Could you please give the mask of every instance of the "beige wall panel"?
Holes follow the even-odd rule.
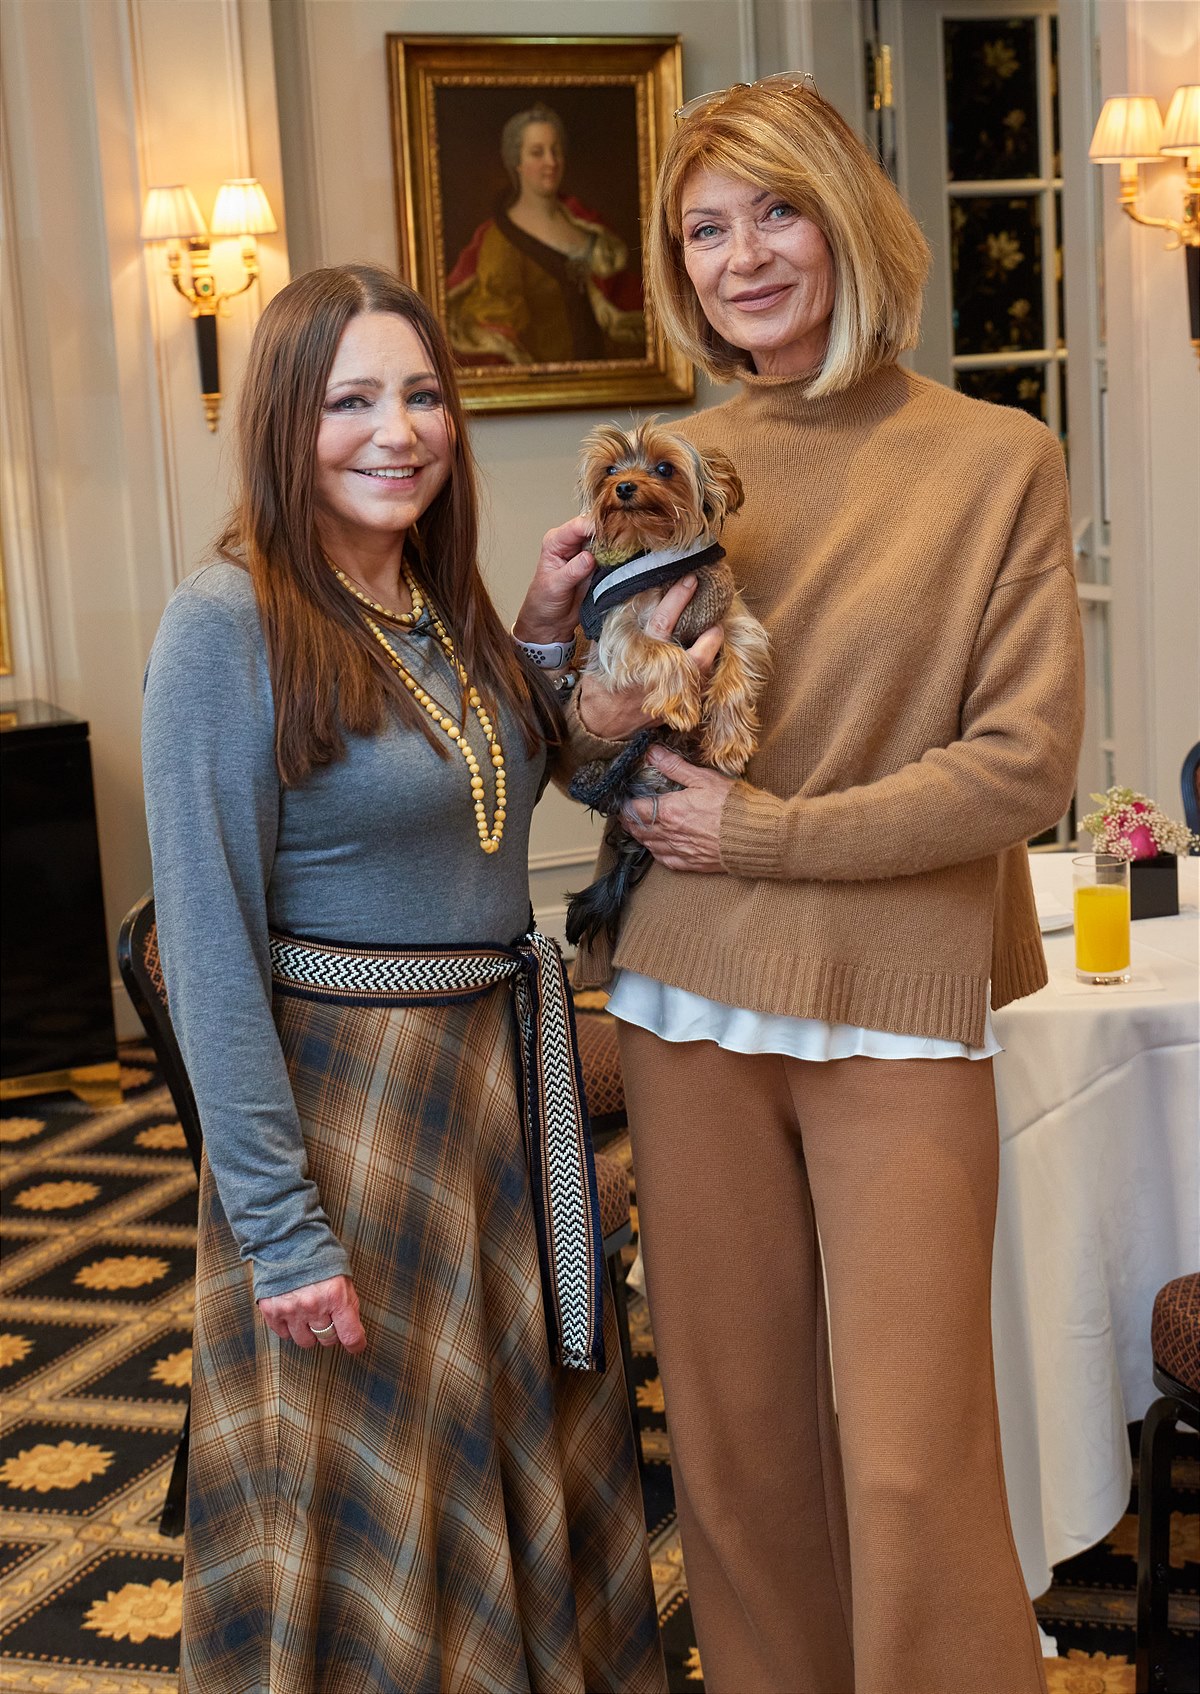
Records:
[[[233,467],[230,448],[233,403],[254,327],[263,305],[288,279],[269,7],[264,0],[127,0],[131,35],[131,66],[142,187],[187,182],[207,221],[222,180],[252,174],[264,181],[281,233],[258,238],[262,278],[248,292],[230,301],[219,319],[220,372],[225,398],[219,432],[209,432],[201,408],[193,325],[187,307],[167,278],[163,246],[145,250],[144,262],[153,313],[164,434],[165,476],[171,519],[172,581],[181,580],[206,553],[228,505]],[[219,289],[237,289],[243,278],[239,239],[213,242],[212,265]]]
[[[1200,369],[1190,344],[1183,255],[1167,250],[1163,232],[1134,226],[1117,208],[1117,167],[1104,167],[1104,225],[1114,592],[1114,678],[1117,702],[1117,780],[1145,790],[1176,816],[1181,813],[1180,772],[1183,756],[1200,735],[1200,691],[1197,680],[1200,626]],[[1200,6],[1175,0],[1141,0],[1126,6],[1105,0],[1099,5],[1102,92],[1106,96],[1127,91],[1155,95],[1163,112],[1177,83],[1200,82]],[[1183,160],[1160,164],[1141,167],[1142,209],[1150,215],[1181,217]]]
[[[137,752],[141,670],[162,597],[161,522],[152,428],[153,390],[147,383],[147,318],[139,248],[129,221],[138,196],[130,126],[121,116],[126,58],[121,10],[98,0],[88,6],[73,0],[19,1],[5,7],[3,69],[6,138],[11,151],[11,229],[16,285],[6,325],[18,350],[5,382],[24,382],[5,412],[25,421],[33,480],[20,578],[9,583],[31,643],[3,692],[9,699],[50,692],[55,703],[89,721],[110,934],[149,879]],[[96,98],[97,81],[108,84],[104,98]],[[23,574],[35,567],[40,582]]]

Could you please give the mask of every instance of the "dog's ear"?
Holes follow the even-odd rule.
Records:
[[[744,490],[739,476],[731,461],[720,451],[702,454],[702,497],[704,514],[718,531],[725,520],[739,511],[744,502]]]
[[[589,505],[596,499],[608,466],[615,462],[619,463],[628,457],[631,445],[629,437],[615,424],[601,424],[593,429],[582,442],[578,476],[578,486],[581,498],[585,505]]]

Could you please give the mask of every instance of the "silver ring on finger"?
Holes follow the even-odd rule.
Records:
[[[650,818],[648,822],[648,827],[652,827],[657,823],[659,804],[659,796],[655,794],[651,796],[652,809]]]
[[[308,1326],[310,1330],[314,1335],[319,1336],[327,1335],[334,1332],[336,1325],[331,1321],[328,1325],[321,1327],[314,1326],[310,1323]]]

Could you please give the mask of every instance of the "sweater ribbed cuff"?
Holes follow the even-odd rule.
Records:
[[[583,990],[607,987],[613,975],[613,946],[606,935],[602,933],[592,941],[581,943],[571,968],[571,981],[574,988]]]
[[[749,878],[777,878],[781,875],[783,802],[776,796],[738,780],[730,790],[721,813],[720,824],[719,855],[723,867],[729,874]]]
[[[1017,999],[1036,992],[1048,982],[1048,972],[1040,934],[1022,938],[992,959],[991,1004],[993,1011]]]
[[[624,748],[631,736],[617,739],[609,739],[594,734],[583,721],[580,710],[581,686],[577,686],[572,692],[566,711],[567,728],[573,759],[576,764],[582,764],[597,759],[610,759],[617,756]]]

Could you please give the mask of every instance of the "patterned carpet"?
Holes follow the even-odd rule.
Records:
[[[26,1694],[165,1694],[176,1687],[180,1594],[180,1543],[159,1537],[157,1525],[186,1400],[189,1371],[195,1184],[183,1137],[146,1047],[126,1046],[122,1053],[123,1106],[97,1112],[64,1095],[8,1104],[0,1117],[0,1247],[0,1689]],[[1055,1585],[1038,1605],[1039,1617],[1065,1657],[1048,1664],[1052,1694],[1132,1694],[1136,1500],[1106,1542],[1057,1569]],[[703,1694],[702,1672],[692,1630],[671,1485],[663,1398],[645,1301],[630,1301],[638,1397],[646,1458],[645,1500],[663,1635],[673,1694]],[[1200,1459],[1195,1441],[1176,1466],[1171,1565],[1176,1694],[1193,1687],[1200,1622]],[[604,1149],[628,1160],[628,1144],[620,1138]]]

